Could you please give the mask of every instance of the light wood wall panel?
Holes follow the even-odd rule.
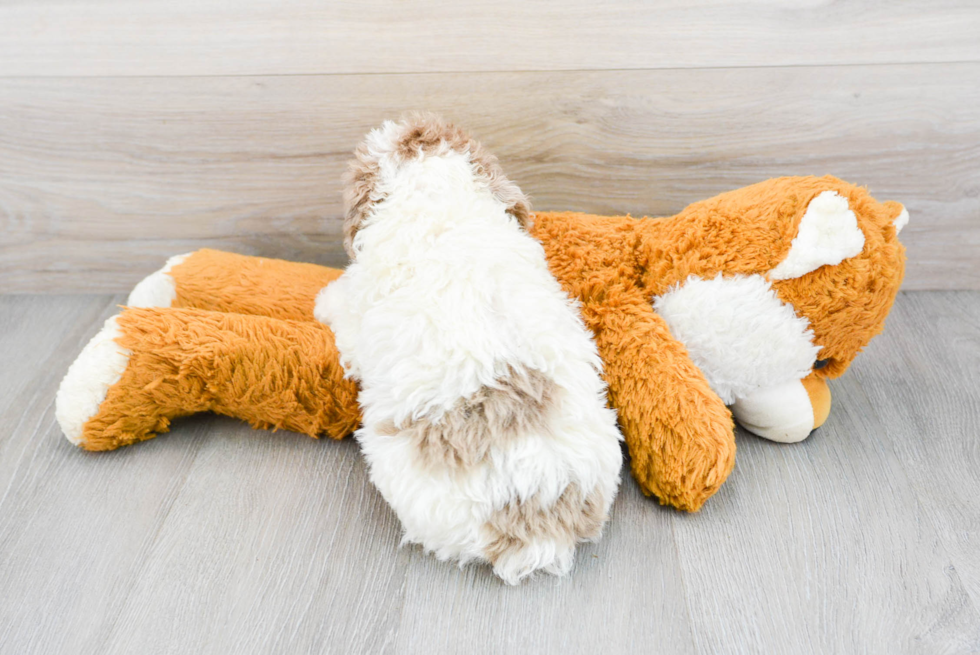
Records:
[[[339,243],[341,174],[349,153],[367,129],[408,109],[434,109],[464,124],[500,156],[508,173],[531,195],[535,208],[655,215],[674,213],[690,202],[772,176],[829,173],[868,186],[878,198],[900,200],[908,206],[913,220],[902,236],[909,249],[907,288],[980,288],[980,85],[980,64],[969,64],[536,73],[178,78],[0,79],[0,288],[6,291],[123,292],[173,254],[204,246],[334,265],[346,263]]]
[[[1,0],[0,5],[0,76],[302,74],[719,67],[980,61],[980,16],[974,0],[908,0],[901,2],[858,0],[843,2],[780,0],[661,0],[657,2],[570,0],[555,2],[449,0],[328,2],[317,0],[73,0]]]

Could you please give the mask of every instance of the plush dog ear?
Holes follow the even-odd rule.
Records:
[[[800,223],[797,236],[793,239],[789,253],[782,262],[769,272],[770,280],[782,280],[800,277],[825,265],[835,265],[850,257],[858,255],[863,249],[865,238],[858,225],[857,218],[850,208],[847,200],[834,191],[825,191],[811,200]]]
[[[896,233],[898,233],[908,224],[909,220],[909,214],[906,208],[903,205],[900,212],[896,218],[894,219],[893,224],[896,230]]]

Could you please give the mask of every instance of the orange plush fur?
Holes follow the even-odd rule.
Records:
[[[283,320],[270,317],[188,309],[127,308],[117,319],[122,334],[116,341],[131,352],[127,368],[118,383],[111,387],[97,414],[85,424],[82,447],[91,450],[107,450],[150,438],[168,430],[172,418],[208,411],[244,419],[257,428],[281,428],[312,435],[326,434],[337,439],[352,433],[360,421],[355,383],[344,378],[330,329],[314,321]],[[246,301],[257,308],[254,296]]]
[[[800,277],[772,282],[778,297],[808,320],[827,366],[810,374],[804,382],[819,426],[829,411],[829,394],[822,378],[839,376],[868,341],[881,330],[904,274],[904,253],[892,224],[902,208],[898,203],[875,201],[865,189],[831,178],[778,178],[692,204],[676,216],[656,219],[536,212],[531,233],[543,243],[552,272],[570,295],[580,300],[585,321],[594,334],[604,363],[611,404],[617,409],[631,456],[633,472],[644,492],[678,508],[694,512],[721,486],[734,465],[735,446],[732,415],[650,304],[652,298],[693,275],[704,278],[742,274],[765,274],[785,259],[810,200],[831,189],[847,199],[866,240],[862,253],[833,266],[824,266]],[[172,308],[127,309],[120,315],[120,344],[133,352],[125,373],[84,428],[81,446],[95,450],[111,449],[166,430],[171,418],[208,410],[245,419],[257,427],[277,427],[340,438],[352,431],[357,422],[356,388],[343,379],[331,331],[313,321],[312,310],[316,292],[341,274],[338,270],[201,249],[170,270],[177,290]]]

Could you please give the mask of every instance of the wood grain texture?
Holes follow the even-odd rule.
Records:
[[[625,467],[623,482],[601,542],[579,546],[572,575],[565,579],[537,578],[525,587],[509,588],[494,580],[487,568],[470,568],[460,571],[413,550],[412,566],[408,569],[401,623],[393,653],[555,653],[583,655],[600,652],[625,653],[657,652],[682,654],[697,653],[681,564],[682,553],[678,552],[672,526],[674,514],[644,497]]]
[[[52,399],[60,375],[119,299],[105,296],[0,296],[0,360],[17,372],[0,383],[0,654],[77,653],[473,653],[526,652],[545,653],[963,653],[980,651],[980,529],[978,365],[980,361],[980,292],[901,293],[888,326],[842,379],[833,382],[834,406],[828,423],[802,444],[780,445],[740,433],[738,460],[733,476],[699,514],[667,511],[643,496],[627,476],[602,541],[579,548],[573,573],[562,581],[542,576],[513,589],[498,582],[485,567],[457,568],[399,544],[397,520],[370,485],[355,441],[316,441],[295,434],[258,432],[228,419],[203,416],[179,421],[167,436],[109,453],[86,453],[69,446],[54,425]]]
[[[0,296],[0,349],[3,374],[0,378],[0,422],[5,438],[0,439],[0,499],[9,487],[15,469],[33,448],[37,434],[49,432],[53,422],[54,391],[64,373],[64,361],[73,359],[99,326],[114,312],[116,298],[81,296],[42,298]]]
[[[980,305],[972,295],[946,293],[907,295],[891,314],[885,337],[870,346],[868,355],[856,361],[855,374],[888,435],[910,433],[918,438],[904,439],[886,438],[893,446],[929,520],[923,527],[946,542],[952,558],[945,573],[951,580],[961,581],[974,605],[980,608],[980,502],[980,390],[977,385],[980,360]],[[951,438],[937,438],[937,435],[955,435]]]
[[[497,0],[493,3],[445,0],[399,3],[374,0],[351,3],[323,3],[312,0],[238,0],[201,3],[188,0],[155,0],[125,3],[115,0],[0,2],[0,75],[193,75],[298,74],[660,68],[980,61],[980,14],[969,0],[884,2],[767,2],[756,0],[658,1],[613,0],[600,5],[582,0],[545,3]]]
[[[868,186],[878,198],[904,201],[913,219],[902,237],[910,252],[906,289],[980,288],[980,85],[963,82],[980,78],[980,63],[963,64],[687,70],[342,76],[90,79],[0,79],[0,287],[9,292],[124,292],[171,255],[204,246],[333,265],[346,263],[340,244],[340,175],[351,150],[368,129],[409,109],[434,109],[467,126],[500,157],[508,174],[529,193],[536,208],[657,216],[676,212],[690,202],[776,175],[831,174]]]
[[[857,380],[847,376],[833,383],[834,404],[829,421],[798,448],[783,448],[742,431],[738,435],[738,474],[725,496],[707,510],[718,519],[707,523],[678,515],[675,533],[679,550],[698,554],[682,562],[699,650],[706,653],[729,652],[731,635],[743,635],[758,647],[736,648],[740,652],[776,652],[783,640],[802,653],[906,653],[971,652],[980,647],[980,611],[959,578],[949,572],[955,557],[949,543],[927,528],[930,512],[922,506],[890,441],[919,437],[913,432],[886,432]],[[944,440],[956,441],[960,434],[949,434]],[[728,584],[711,584],[717,579],[728,579]]]
[[[59,434],[54,418],[54,394],[68,364],[114,309],[116,298],[85,296],[38,298],[0,297],[0,357],[8,374],[4,376],[13,400],[0,414],[0,579],[0,653],[40,653],[81,652],[84,644],[100,642],[113,625],[130,587],[142,568],[145,548],[152,544],[198,448],[197,432],[192,425],[179,437],[185,447],[162,454],[160,459],[142,458],[137,463],[125,452],[121,458],[91,458],[69,446]]]

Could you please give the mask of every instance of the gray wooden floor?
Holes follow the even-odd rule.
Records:
[[[53,416],[54,390],[69,363],[121,296],[0,296],[0,650],[4,653],[476,653],[480,652],[643,653],[959,653],[980,651],[980,300],[978,292],[902,293],[884,333],[832,388],[836,400],[829,423],[802,445],[778,445],[740,434],[737,468],[727,483],[699,515],[678,514],[645,499],[627,476],[603,541],[580,549],[573,575],[561,581],[542,576],[517,588],[505,587],[481,566],[460,569],[398,545],[398,522],[371,486],[355,442],[320,442],[288,433],[261,433],[229,419],[201,416],[178,423],[172,434],[106,455],[80,452],[61,437]]]

